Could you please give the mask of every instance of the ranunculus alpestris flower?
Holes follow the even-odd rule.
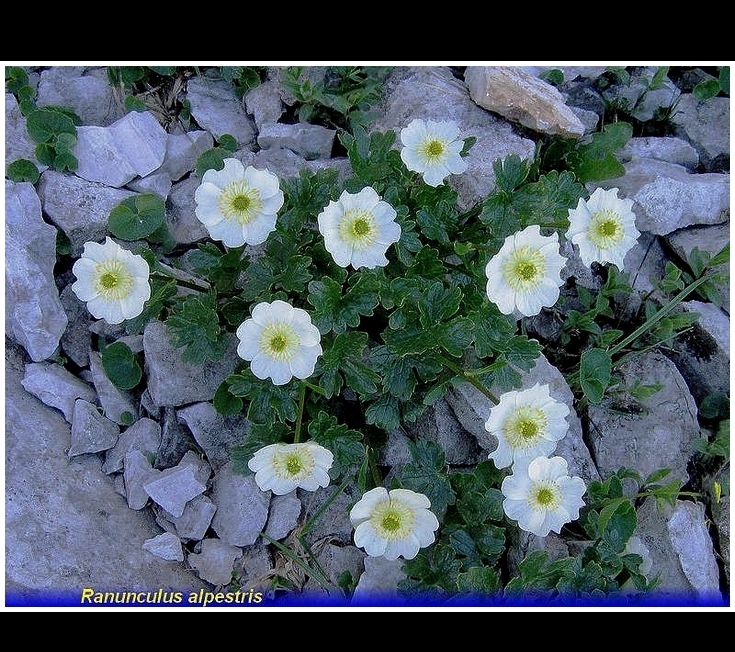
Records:
[[[382,199],[372,187],[366,187],[357,193],[342,192],[337,202],[331,201],[318,216],[318,228],[324,239],[325,247],[339,266],[346,267],[351,264],[354,268],[384,266],[389,264],[385,254],[390,245],[398,241],[401,235],[401,226],[395,221],[397,214],[394,208]]]
[[[614,264],[622,271],[626,253],[635,245],[640,233],[635,226],[635,215],[632,210],[633,199],[618,199],[618,188],[606,190],[597,188],[587,200],[579,199],[577,208],[568,210],[570,225],[566,235],[567,239],[578,246],[581,261],[589,267],[593,262]]]
[[[145,303],[150,297],[151,291],[149,283],[149,266],[143,257],[132,253],[107,237],[104,244],[93,242],[85,243],[82,255],[74,264],[72,270],[77,279],[71,288],[80,300],[86,302],[88,311],[96,318],[102,319],[114,325],[137,316],[142,312]]]
[[[542,308],[554,305],[558,299],[562,282],[560,273],[567,259],[560,254],[558,235],[542,236],[538,225],[531,225],[521,231],[507,237],[498,253],[489,260],[485,270],[488,281],[486,287],[488,298],[495,303],[503,314],[511,314],[516,311],[525,316],[537,315]]]
[[[281,300],[277,300],[271,303],[261,302],[251,310],[251,318],[247,319],[237,328],[236,333],[239,340],[237,351],[239,356],[250,363],[250,369],[255,376],[261,379],[270,378],[275,385],[282,385],[290,381],[293,377],[304,379],[312,375],[318,356],[322,354],[319,330],[313,325],[309,313],[302,309],[296,308]]]
[[[268,445],[258,450],[248,462],[248,466],[255,474],[255,480],[262,491],[271,491],[277,495],[283,495],[291,492],[298,488],[309,491],[328,486],[330,481],[328,472],[333,463],[334,457],[330,450],[314,442],[292,443],[279,443]]]
[[[394,489],[390,491],[382,487],[378,487],[365,493],[350,511],[350,521],[355,528],[354,541],[357,546],[365,549],[368,555],[378,557],[382,556],[389,560],[394,560],[400,557],[411,559],[415,557],[421,548],[431,545],[435,539],[435,532],[439,526],[438,520],[430,508],[431,504],[428,498],[423,494],[404,489]]]
[[[400,152],[401,158],[408,169],[422,174],[425,183],[433,187],[438,187],[449,174],[459,174],[467,170],[468,164],[460,154],[464,146],[464,142],[460,137],[460,130],[456,123],[450,121],[438,122],[429,120],[415,119],[400,131],[400,138],[403,146]]]
[[[222,170],[209,169],[204,174],[201,183],[195,192],[195,215],[204,224],[212,238],[224,242],[227,246],[236,247],[245,244],[253,245],[262,243],[275,228],[277,214],[284,202],[284,195],[280,189],[278,176],[267,170],[259,170],[251,166],[246,167],[236,158],[226,158]]]
[[[551,530],[559,534],[563,525],[578,518],[580,508],[584,506],[583,496],[587,488],[582,478],[569,476],[567,461],[561,457],[548,457],[540,456],[527,463],[521,461],[514,464],[512,475],[506,477],[501,484],[501,490],[504,496],[503,507],[506,515],[510,518],[516,520],[520,528],[541,537],[546,537]]]
[[[566,435],[568,428],[566,417],[570,411],[567,405],[557,401],[551,397],[548,384],[541,385],[537,382],[533,387],[519,391],[510,391],[501,395],[498,404],[492,408],[485,425],[486,429],[498,439],[498,446],[489,456],[498,468],[508,467],[518,460],[550,455],[555,450],[558,441]]]

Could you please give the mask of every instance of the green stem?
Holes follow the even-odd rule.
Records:
[[[298,410],[295,425],[294,443],[299,443],[302,425],[307,385],[303,382],[300,384]]]
[[[180,286],[200,292],[205,292],[210,289],[210,285],[206,281],[197,279],[187,274],[187,278],[183,278],[181,273],[177,272],[175,269],[161,263],[157,262],[152,274],[173,279]]]
[[[643,334],[649,330],[657,323],[666,316],[680,303],[690,294],[703,284],[711,279],[713,275],[709,274],[701,277],[682,290],[672,299],[636,330],[612,348],[608,352],[611,357],[619,352]]]
[[[349,474],[343,481],[342,483],[319,508],[309,519],[302,528],[298,536],[301,537],[305,536],[312,528],[314,524],[328,508],[335,499],[340,495],[341,495],[351,480]]]
[[[497,405],[499,402],[498,398],[491,392],[475,377],[471,375],[452,361],[442,356],[437,356],[438,360],[457,375],[462,377],[475,387],[479,391]]]
[[[261,532],[261,536],[270,543],[277,547],[284,554],[295,563],[326,590],[330,592],[336,588],[329,583],[328,579],[319,572],[312,568],[296,555],[288,548],[280,542]]]

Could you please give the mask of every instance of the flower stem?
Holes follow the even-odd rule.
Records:
[[[299,538],[304,537],[312,528],[315,523],[328,508],[335,499],[344,492],[345,489],[352,479],[349,475],[347,475],[340,486],[336,488],[334,492],[330,496],[309,519],[300,530],[299,534]]]
[[[443,356],[436,356],[438,360],[457,375],[463,378],[475,387],[479,391],[497,405],[499,402],[498,398],[483,385],[471,372],[467,372],[458,365]]]
[[[299,443],[302,425],[307,385],[302,382],[299,389],[299,397],[298,410],[295,425],[294,443]]]
[[[176,281],[177,285],[200,292],[205,292],[210,289],[210,285],[205,281],[187,274],[185,278],[184,273],[162,263],[157,262],[152,274],[155,275],[170,278]]]

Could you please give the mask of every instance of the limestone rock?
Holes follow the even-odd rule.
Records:
[[[172,561],[184,561],[184,555],[180,540],[174,535],[170,533],[163,533],[147,540],[143,543],[142,548],[155,555],[165,560]]]
[[[201,77],[194,77],[187,82],[187,95],[191,108],[191,114],[201,127],[211,133],[218,142],[222,136],[226,134],[233,136],[240,147],[251,145],[255,137],[255,131],[251,120],[237,96],[231,83],[224,80],[214,80]]]
[[[86,453],[94,453],[108,450],[114,446],[119,436],[119,428],[117,424],[101,415],[95,405],[83,399],[76,399],[72,416],[71,443],[68,453],[69,458]]]
[[[69,372],[63,367],[54,363],[27,363],[22,381],[23,387],[31,394],[47,405],[61,410],[67,422],[72,423],[75,403],[77,399],[83,399],[91,403],[96,400],[96,395],[89,385]]]
[[[574,113],[566,104],[562,95],[555,87],[517,67],[509,66],[468,66],[465,72],[465,79],[472,99],[484,108],[541,133],[571,137],[578,137],[584,134],[584,126]]]
[[[202,541],[200,553],[188,555],[188,562],[197,572],[200,578],[216,586],[227,585],[231,580],[234,561],[242,554],[240,548],[230,545],[220,539],[210,538]]]

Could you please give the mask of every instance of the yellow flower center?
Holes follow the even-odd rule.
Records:
[[[284,451],[275,454],[273,458],[273,465],[275,473],[279,478],[287,478],[293,480],[300,480],[310,475],[316,464],[316,461],[313,454],[305,447],[298,448]]]
[[[370,521],[375,531],[381,538],[389,540],[400,540],[406,538],[412,530],[415,520],[415,514],[409,506],[399,501],[389,499],[377,505],[374,510],[371,516]]]
[[[601,249],[609,249],[619,243],[624,238],[624,228],[619,215],[615,212],[609,209],[605,209],[597,212],[592,215],[588,229],[588,238],[594,245]]]
[[[425,150],[427,157],[435,159],[440,157],[444,152],[444,144],[437,140],[432,140],[427,143]]]
[[[514,412],[507,418],[503,427],[503,431],[508,444],[514,448],[525,448],[534,446],[542,436],[548,425],[548,421],[545,412],[539,408],[524,405],[516,408]]]
[[[247,224],[255,219],[261,213],[263,206],[263,202],[257,189],[250,186],[244,181],[235,181],[226,186],[222,191],[219,198],[219,206],[221,211],[225,218],[238,224],[243,225]]]
[[[342,239],[347,242],[360,249],[366,248],[370,246],[376,241],[378,233],[378,228],[371,212],[360,209],[349,209],[344,212],[339,227],[339,232]]]
[[[561,492],[559,487],[555,482],[549,481],[541,483],[535,483],[532,487],[530,494],[530,504],[533,509],[538,510],[554,510],[558,508],[561,503]]]
[[[503,265],[502,271],[504,281],[515,291],[526,291],[539,285],[543,280],[546,267],[544,257],[540,250],[525,245],[512,251]]]
[[[108,300],[121,300],[127,297],[132,289],[133,285],[133,277],[128,268],[120,261],[116,259],[110,259],[97,264],[95,269],[96,273],[95,288],[102,297]]]
[[[273,322],[264,327],[260,335],[259,344],[261,351],[274,360],[283,361],[288,361],[292,359],[297,351],[300,343],[300,339],[294,328],[289,323]]]

